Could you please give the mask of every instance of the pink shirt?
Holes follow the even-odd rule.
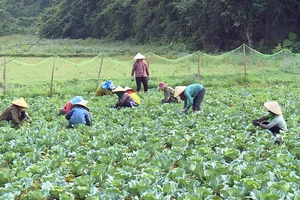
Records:
[[[135,72],[135,76],[138,77],[144,77],[149,76],[148,65],[146,62],[147,61],[142,60],[138,60],[133,64],[132,73],[131,71],[131,76],[133,76]]]

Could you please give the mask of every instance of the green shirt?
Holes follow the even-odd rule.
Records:
[[[194,84],[188,85],[185,90],[184,93],[185,98],[184,99],[184,108],[185,108],[189,109],[193,104],[193,97],[196,97],[203,88],[203,85],[196,83]]]

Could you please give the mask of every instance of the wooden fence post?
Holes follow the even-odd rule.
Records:
[[[104,58],[104,52],[102,52],[102,56],[100,65],[99,69],[97,82],[96,89],[97,90],[99,84],[100,76],[102,68],[102,66]]]
[[[286,51],[288,50],[284,49],[283,62],[282,75],[282,85],[284,82],[284,72],[286,61]]]
[[[198,50],[198,83],[200,83],[200,53]]]
[[[4,57],[3,68],[3,96],[5,96],[6,92],[6,57]]]
[[[243,58],[244,70],[245,82],[246,80],[246,55],[245,44],[243,44]]]
[[[52,72],[50,86],[50,96],[52,96],[53,88],[53,81],[54,77],[55,65],[56,58],[54,56],[53,63]]]

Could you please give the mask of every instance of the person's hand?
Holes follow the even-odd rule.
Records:
[[[184,113],[187,113],[187,108],[185,108],[181,111]]]
[[[146,78],[148,82],[150,80],[150,76],[148,76]]]
[[[135,81],[134,80],[133,75],[131,78],[131,82]]]
[[[253,120],[252,123],[254,126],[260,126],[260,122],[256,120]]]

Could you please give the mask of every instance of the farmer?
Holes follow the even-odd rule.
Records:
[[[77,103],[82,102],[85,104],[88,102],[81,97],[83,96],[75,96],[72,100],[68,101],[64,107],[60,108],[59,113],[59,115],[65,115],[69,113],[72,108],[73,105]]]
[[[95,93],[95,97],[96,96],[111,95],[112,94],[112,90],[116,88],[112,81],[111,80],[107,80],[107,81],[101,84],[102,85],[98,87]]]
[[[186,86],[179,86],[175,87],[175,92],[174,97],[175,97],[179,96],[181,100],[185,101],[184,102],[184,106],[183,111],[185,114],[189,108],[192,107],[193,111],[193,112],[198,113],[201,111],[201,104],[204,97],[206,91],[203,85],[196,83]]]
[[[157,90],[165,92],[164,93],[164,99],[161,100],[162,103],[176,103],[178,102],[178,98],[174,97],[175,91],[172,87],[168,86],[168,84],[164,82],[163,82],[159,83],[159,84],[157,88]]]
[[[148,90],[148,81],[150,77],[148,66],[147,62],[144,60],[145,58],[146,57],[139,53],[133,58],[136,60],[134,64],[133,65],[131,73],[132,79],[133,81],[133,77],[135,73],[135,78],[136,82],[137,92],[140,92],[141,87],[141,83],[143,83],[144,91],[145,92],[149,91]]]
[[[282,131],[286,131],[287,130],[287,126],[282,114],[282,112],[278,103],[279,102],[273,101],[275,102],[266,102],[264,103],[264,107],[268,109],[268,113],[252,121],[252,124],[256,126],[259,126],[264,129],[267,129],[273,133],[273,135],[279,134],[281,130]]]
[[[10,121],[11,121],[14,127],[18,127],[26,117],[29,121],[29,116],[27,112],[22,109],[29,108],[23,97],[12,102],[12,104],[4,109],[0,116],[0,121],[5,120],[9,122]]]
[[[119,86],[114,90],[113,91],[114,94],[115,92],[118,97],[118,101],[115,105],[114,108],[127,107],[131,108],[133,107],[137,107],[139,104],[135,101],[131,95],[127,93],[125,89],[120,86]]]
[[[68,114],[66,115],[66,119],[69,120],[69,128],[73,127],[77,124],[84,124],[90,126],[91,126],[91,117],[89,111],[89,109],[86,104],[86,101],[80,101],[82,102],[77,102],[74,104],[73,104],[72,108]]]
[[[133,91],[135,90],[129,87],[125,86],[126,93],[130,94],[130,95],[139,106],[140,104],[140,99],[138,95]]]

